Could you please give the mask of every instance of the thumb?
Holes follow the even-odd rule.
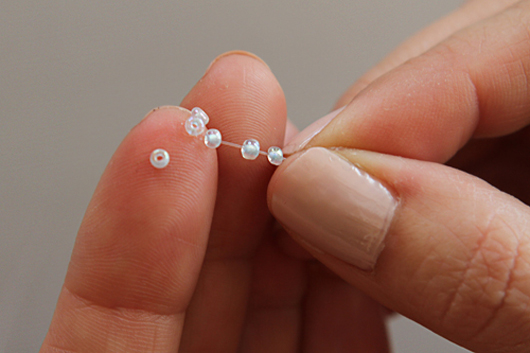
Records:
[[[347,281],[366,292],[386,306],[407,316],[445,337],[474,351],[489,352],[528,352],[530,347],[530,232],[528,228],[530,209],[524,204],[475,177],[443,165],[359,150],[343,149],[332,150],[318,147],[293,155],[276,171],[269,186],[269,206],[272,212],[294,238],[323,263]]]

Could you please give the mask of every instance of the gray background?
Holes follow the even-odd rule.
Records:
[[[111,155],[125,134],[154,106],[178,103],[199,78],[214,57],[227,50],[244,49],[258,54],[269,64],[284,88],[290,117],[301,129],[326,113],[344,89],[400,42],[429,23],[457,7],[461,0],[355,0],[328,2],[283,0],[251,1],[201,1],[195,0],[148,2],[136,1],[6,1],[0,4],[0,343],[0,352],[36,352],[47,330],[66,269],[77,229],[98,179]],[[406,319],[400,318],[392,321],[390,328],[395,352],[460,352],[464,351]]]

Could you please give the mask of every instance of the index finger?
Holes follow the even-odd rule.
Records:
[[[417,33],[402,43],[390,54],[374,67],[365,74],[347,90],[337,102],[335,106],[337,108],[344,106],[350,102],[354,97],[371,83],[384,74],[411,59],[424,53],[450,36],[460,30],[480,21],[490,17],[498,13],[517,2],[519,0],[468,0],[460,7],[453,12]]]
[[[364,149],[416,159],[444,162],[453,155],[472,137],[489,137],[505,135],[518,130],[527,125],[530,119],[530,94],[528,80],[530,69],[530,41],[528,35],[530,27],[530,2],[524,1],[493,17],[463,30],[426,53],[398,67],[375,81],[362,92],[335,118],[305,146],[342,147]]]

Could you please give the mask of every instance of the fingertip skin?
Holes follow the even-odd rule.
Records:
[[[199,270],[206,244],[216,191],[216,152],[205,147],[201,139],[189,136],[182,125],[189,114],[185,109],[174,107],[162,107],[153,111],[130,131],[109,162],[89,205],[79,232],[65,283],[70,291],[106,306],[120,306],[147,309],[159,312],[171,312],[180,310],[186,301],[182,294],[191,295],[190,284]],[[170,154],[170,162],[164,169],[155,169],[149,161],[150,153],[157,148],[165,149]],[[109,292],[109,285],[114,289]]]
[[[238,51],[226,53],[215,59],[211,66],[195,87],[183,100],[181,106],[191,109],[198,104],[206,113],[214,111],[215,115],[210,114],[210,122],[209,127],[217,128],[223,133],[223,139],[237,143],[242,143],[241,135],[246,134],[245,138],[255,138],[264,146],[273,145],[280,146],[283,142],[285,130],[278,130],[279,126],[285,127],[286,121],[286,104],[284,94],[281,87],[269,68],[263,61],[252,54]],[[224,119],[218,118],[225,115]],[[245,112],[246,116],[240,113]]]
[[[259,62],[262,66],[269,68],[266,62],[258,56],[250,52],[242,50],[231,50],[233,51],[229,51],[217,56],[210,64],[205,72],[206,73],[202,76],[207,76],[210,72],[211,68],[217,65],[218,61],[223,58],[231,56],[236,56],[236,55],[245,57],[245,56]]]
[[[88,207],[76,240],[67,274],[49,330],[41,349],[42,353],[62,351],[74,352],[117,352],[178,351],[185,313],[194,291],[206,249],[216,194],[217,166],[216,152],[204,146],[202,140],[188,135],[183,125],[190,114],[185,108],[167,106],[154,109],[129,132],[114,154],[104,172]],[[155,168],[150,161],[151,152],[162,148],[170,154],[169,164],[162,169]]]

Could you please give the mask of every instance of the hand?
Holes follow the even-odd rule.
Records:
[[[152,111],[129,133],[113,156],[98,185],[80,228],[65,281],[49,331],[40,352],[236,352],[294,352],[311,342],[302,338],[302,329],[311,334],[303,337],[318,337],[336,345],[336,331],[317,332],[318,325],[326,321],[321,314],[329,307],[328,296],[348,299],[333,308],[345,313],[345,320],[359,327],[348,325],[348,340],[371,347],[386,347],[383,323],[378,304],[365,297],[341,280],[314,276],[309,281],[305,253],[298,252],[298,258],[289,257],[276,245],[276,226],[267,208],[266,191],[274,169],[263,156],[254,161],[243,160],[238,150],[223,146],[216,150],[207,149],[200,139],[187,136],[183,123],[190,113],[182,107],[162,107]],[[217,58],[207,72],[182,102],[185,108],[201,107],[211,116],[207,127],[220,129],[226,141],[241,142],[248,138],[257,138],[264,147],[283,144],[284,133],[291,136],[296,130],[291,124],[286,125],[286,110],[283,92],[269,69],[262,61],[247,53],[229,53]],[[164,148],[170,153],[170,164],[158,171],[148,161],[150,153],[156,148]],[[310,310],[305,309],[305,293],[309,294]]]
[[[530,149],[530,80],[530,2],[475,0],[468,3],[451,15],[412,38],[348,90],[336,107],[346,106],[334,119],[323,119],[299,135],[284,152],[296,152],[275,173],[269,187],[269,202],[272,213],[301,245],[336,274],[386,306],[405,315],[461,345],[477,352],[529,352],[530,347],[530,209],[526,204],[486,183],[481,177],[525,202],[530,203],[530,170],[528,160]],[[441,165],[457,154],[450,164],[462,170]]]
[[[246,318],[256,327],[246,330],[247,341],[264,320],[280,321],[280,325],[269,328],[285,331],[299,329],[292,322],[297,316],[291,310],[301,298],[300,264],[275,251],[264,237],[271,235],[273,222],[266,205],[266,188],[274,168],[263,157],[251,162],[242,159],[238,150],[222,147],[216,151],[206,148],[200,139],[191,137],[185,132],[183,123],[190,113],[184,108],[162,107],[154,110],[128,134],[114,155],[101,179],[81,225],[66,278],[52,323],[40,352],[178,352],[220,352],[235,351],[243,334],[243,323]],[[181,104],[186,108],[201,107],[212,117],[209,127],[217,127],[228,141],[240,142],[250,137],[258,139],[265,146],[282,144],[285,129],[286,109],[282,90],[266,65],[248,55],[230,55],[218,59]],[[282,269],[277,281],[288,281],[290,291],[269,293],[274,302],[252,300],[253,267],[261,262],[273,263],[275,269]],[[157,170],[149,164],[149,155],[155,148],[164,148],[170,153],[170,163],[165,169]],[[256,305],[247,312],[248,303]],[[259,259],[254,257],[259,248]]]

